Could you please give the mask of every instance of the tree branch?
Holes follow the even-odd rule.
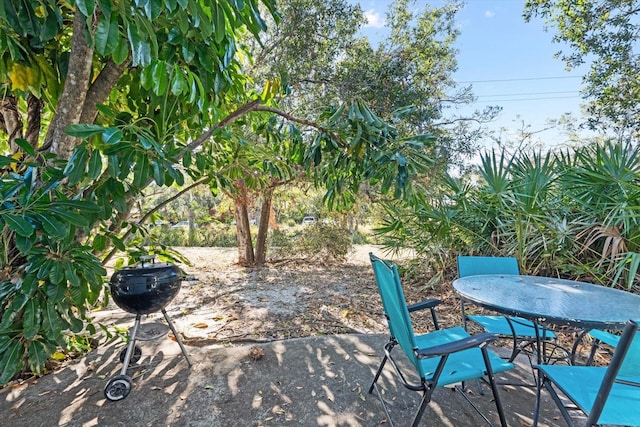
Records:
[[[224,127],[230,124],[237,119],[251,111],[255,111],[261,101],[257,99],[241,106],[202,134],[196,139],[186,146],[184,148],[177,157],[181,159],[186,152],[192,152],[210,138],[216,130]]]
[[[206,183],[211,181],[212,177],[206,177],[182,189],[178,193],[157,205],[144,215],[137,223],[139,225],[143,224],[152,214],[160,209],[183,195],[192,189],[198,186]],[[109,262],[118,251],[119,250],[114,246],[104,258],[102,262],[103,266],[104,265]],[[120,236],[121,240],[125,240],[133,231],[133,227],[129,226],[129,227],[121,237]]]
[[[340,136],[334,132],[326,128],[321,126],[316,123],[305,119],[301,119],[294,116],[290,114],[275,108],[260,105],[255,108],[255,111],[261,111],[270,112],[274,114],[278,115],[290,121],[308,126],[318,130],[328,135],[337,142],[344,147],[347,148],[348,144],[342,140]]]
[[[129,66],[131,62],[130,56],[123,64],[118,65],[111,60],[108,61],[90,87],[83,105],[79,123],[93,124],[97,115],[97,104],[104,103],[113,88],[124,72]]]

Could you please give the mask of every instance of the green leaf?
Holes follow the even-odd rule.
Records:
[[[118,65],[124,64],[129,55],[129,46],[126,40],[122,38],[119,38],[117,46],[113,49],[112,56],[113,61]]]
[[[114,178],[115,178],[119,175],[120,171],[118,156],[114,154],[108,156],[108,167],[109,175]]]
[[[49,236],[54,237],[62,238],[66,237],[68,230],[67,226],[63,223],[52,216],[48,215],[40,214],[34,215],[38,221],[42,224],[44,230]]]
[[[73,124],[66,127],[65,131],[68,135],[81,138],[85,138],[102,133],[106,129],[103,127],[98,125],[88,124]]]
[[[124,251],[127,249],[126,248],[122,240],[113,235],[111,235],[110,238],[112,242],[116,248],[122,251]]]
[[[102,114],[107,117],[111,118],[115,118],[116,116],[115,112],[110,108],[107,106],[103,104],[96,104],[96,109]]]
[[[64,209],[50,208],[49,211],[53,214],[59,219],[81,227],[85,227],[89,225],[89,219],[87,216],[69,211]]]
[[[168,83],[168,79],[166,67],[166,63],[163,61],[159,61],[154,64],[152,68],[153,86],[154,93],[159,96],[165,93],[167,89]]]
[[[174,95],[179,95],[186,92],[188,88],[186,79],[180,68],[176,66],[174,69],[174,72],[171,87],[171,93]]]
[[[225,16],[224,11],[220,4],[216,2],[215,6],[213,9],[214,16],[215,34],[215,39],[216,43],[220,44],[224,39],[226,35],[225,20]]]
[[[62,301],[65,297],[67,292],[67,288],[66,284],[57,284],[48,282],[46,289],[46,293],[48,300],[48,305]],[[48,267],[52,267],[48,271],[44,271],[50,273],[53,268],[53,263]]]
[[[46,345],[42,341],[36,340],[38,341],[31,341],[28,346],[28,359],[29,369],[36,374],[40,374],[44,371],[50,352]]]
[[[100,234],[99,234],[95,236],[92,243],[92,247],[95,251],[100,252],[104,251],[106,247],[107,243],[107,239],[104,235]]]
[[[149,162],[147,156],[140,156],[136,162],[136,167],[134,170],[134,178],[133,185],[140,189],[144,187],[149,178],[150,172]]]
[[[22,293],[31,297],[39,285],[38,281],[35,276],[30,274],[24,277],[20,286]]]
[[[123,136],[123,132],[119,128],[115,127],[110,127],[105,129],[103,133],[102,138],[105,144],[110,145],[115,144],[121,141]]]
[[[10,214],[3,214],[2,217],[10,229],[20,236],[27,237],[31,236],[35,229],[34,225],[21,216]]]
[[[42,321],[43,331],[44,335],[52,341],[57,341],[61,334],[62,330],[62,320],[59,314],[55,308],[53,303],[48,303],[50,304],[46,304],[46,308],[43,313],[43,323]]]
[[[76,0],[76,6],[85,17],[88,17],[94,14],[95,6],[94,0]]]
[[[79,333],[83,330],[84,326],[84,322],[80,319],[75,316],[73,312],[70,307],[67,313],[68,313],[68,317],[70,322],[70,328],[71,332],[75,333]],[[81,299],[79,300],[77,304],[80,305],[85,302],[86,296],[83,295]]]
[[[86,173],[85,172],[87,160],[87,146],[83,144],[76,147],[66,166],[64,170],[64,174],[68,177],[70,185],[74,185],[81,181],[85,177]]]
[[[149,43],[141,38],[135,23],[133,22],[128,25],[127,30],[128,39],[132,49],[132,65],[133,67],[150,65],[151,59],[151,47]]]
[[[66,285],[66,282],[64,282],[64,269],[60,261],[54,261],[51,269],[49,274],[49,278],[52,284],[58,285],[62,284]]]
[[[109,55],[118,47],[120,38],[119,37],[118,21],[116,16],[114,14],[111,18],[102,16],[97,26],[95,33],[95,50],[101,55],[105,56]]]
[[[77,287],[81,285],[81,281],[75,270],[74,263],[67,260],[62,262],[65,278],[72,286]]]
[[[39,302],[40,301],[31,297],[25,306],[23,320],[23,332],[24,338],[29,339],[33,339],[38,333],[40,329],[41,313]]]
[[[96,213],[100,211],[100,208],[94,203],[89,201],[75,200],[56,200],[51,203],[51,206],[56,207],[64,207],[72,209],[76,209],[82,211],[92,213]]]
[[[3,314],[1,323],[0,324],[0,329],[6,329],[14,323],[19,314],[21,314],[23,308],[28,301],[29,300],[29,296],[23,293],[17,293],[11,301],[7,306]]]
[[[9,344],[3,353],[3,356],[0,360],[0,366],[2,366],[2,372],[0,376],[0,384],[4,384],[11,380],[15,374],[19,372],[23,367],[23,360],[25,349],[20,340],[13,339]]]
[[[154,181],[160,186],[163,186],[165,182],[165,175],[164,170],[162,167],[160,160],[156,158],[155,158],[151,160],[152,172]]]
[[[36,153],[35,150],[27,140],[21,138],[17,138],[13,141],[20,147],[21,150],[30,156],[34,157]]]
[[[93,150],[90,157],[89,161],[89,165],[87,175],[89,179],[94,180],[99,176],[102,171],[102,156],[99,150]]]

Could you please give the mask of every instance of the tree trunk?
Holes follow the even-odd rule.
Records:
[[[87,93],[91,80],[93,56],[93,49],[87,45],[85,31],[86,23],[85,18],[78,9],[74,17],[74,21],[69,65],[62,94],[57,105],[57,110],[52,120],[45,138],[45,144],[51,152],[64,159],[68,159],[76,145],[78,139],[68,135],[63,131],[68,125],[79,123]]]
[[[261,266],[266,262],[267,240],[272,204],[273,188],[268,188],[263,192],[262,199],[262,203],[256,245],[256,265]]]
[[[41,123],[42,109],[44,105],[44,101],[31,94],[27,98],[27,124],[24,138],[34,149],[38,149],[38,144],[41,128]]]
[[[0,125],[2,125],[2,129],[7,133],[9,145],[12,154],[17,151],[17,146],[14,142],[16,138],[23,138],[23,124],[21,115],[18,109],[18,100],[12,95],[7,95],[0,99],[0,111],[1,115],[0,120]]]
[[[255,259],[251,237],[250,226],[247,207],[248,201],[247,191],[243,184],[237,184],[238,194],[234,196],[234,201],[236,226],[238,245],[238,263],[242,266],[251,266],[255,265]]]

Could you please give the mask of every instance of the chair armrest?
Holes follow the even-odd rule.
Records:
[[[613,381],[616,383],[627,385],[629,386],[640,387],[640,380],[634,380],[621,378],[617,378]]]
[[[416,356],[419,358],[427,358],[449,354],[472,348],[476,348],[495,340],[498,339],[498,335],[489,333],[479,333],[465,338],[444,344],[422,349],[416,349]]]
[[[419,302],[414,304],[408,305],[407,308],[409,312],[412,312],[425,309],[431,309],[435,307],[440,304],[441,304],[442,300],[435,298],[431,298]]]

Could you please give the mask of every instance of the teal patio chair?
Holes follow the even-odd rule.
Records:
[[[463,324],[466,330],[466,321],[470,320],[481,326],[487,332],[506,337],[511,337],[513,343],[511,356],[507,359],[512,362],[518,354],[528,346],[532,346],[537,343],[539,338],[543,341],[557,338],[553,332],[537,325],[531,321],[520,317],[497,315],[475,315],[466,313],[464,301],[461,301]],[[457,256],[459,277],[494,274],[520,275],[517,259],[512,257]]]
[[[484,333],[471,336],[461,327],[439,329],[415,336],[398,271],[395,265],[370,254],[371,263],[391,335],[384,349],[384,356],[374,377],[369,393],[375,389],[382,404],[390,424],[392,425],[390,414],[377,385],[378,380],[387,361],[391,364],[398,378],[406,388],[422,393],[422,399],[411,426],[417,426],[421,419],[436,387],[450,386],[462,382],[486,377],[491,386],[501,425],[506,426],[505,419],[495,380],[494,374],[515,368],[513,364],[504,360],[486,348],[488,343],[496,339],[496,335]],[[409,381],[392,355],[392,350],[398,345],[403,350],[417,374],[419,381]],[[488,424],[490,420],[469,400],[464,391],[456,387]]]
[[[535,366],[539,373],[534,420],[533,426],[537,426],[541,402],[541,391],[543,386],[548,391],[561,412],[563,417],[569,426],[582,425],[593,426],[604,425],[640,426],[640,336],[637,323],[629,320],[616,347],[609,365],[605,367],[590,366],[542,365]],[[570,416],[575,411],[581,412],[584,419],[575,420]],[[560,397],[560,393],[569,399],[570,403]]]
[[[620,340],[620,336],[603,330],[595,329],[591,329],[588,333],[593,339],[588,358],[585,364],[590,365],[592,364],[597,351],[599,348],[603,348],[603,343],[607,346],[612,349],[616,348]]]

